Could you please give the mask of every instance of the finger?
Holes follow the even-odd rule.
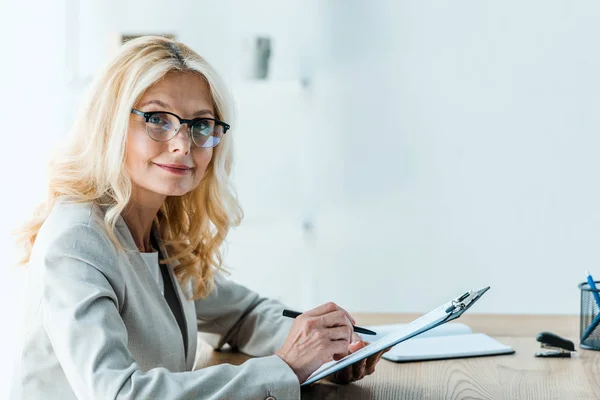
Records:
[[[375,354],[369,357],[367,362],[366,371],[367,375],[368,375],[372,374],[375,370],[375,368],[384,352],[383,351]]]
[[[355,381],[359,380],[364,378],[366,370],[366,363],[365,359],[364,359],[353,364],[353,373],[352,380]]]
[[[336,327],[326,328],[326,332],[330,340],[341,340],[346,341],[348,346],[350,345],[351,337],[351,329],[346,326],[338,326]]]
[[[356,321],[351,315],[348,311],[343,308],[339,306],[338,307],[339,309],[345,313],[350,321],[351,321],[352,325],[355,325],[356,323]]]
[[[381,351],[373,355],[374,356],[372,362],[373,366],[374,366],[381,360],[382,356],[388,350],[383,350],[385,351]]]
[[[342,340],[335,340],[329,342],[328,348],[330,352],[330,357],[327,361],[332,359],[337,361],[347,356],[348,352],[347,343]]]
[[[366,360],[365,367],[367,374],[367,375],[373,372],[375,367],[375,366],[379,360],[379,356],[377,352],[376,354],[369,356]]]
[[[303,313],[302,315],[313,317],[315,317],[323,315],[331,312],[336,310],[337,306],[333,303],[329,302],[316,307]]]
[[[343,311],[338,310],[331,312],[318,317],[323,325],[323,326],[327,327],[331,327],[344,325],[350,328],[350,333],[354,332],[353,331],[353,327],[351,322]]]
[[[345,313],[353,326],[356,322],[352,316],[344,309],[340,307],[336,304],[332,302],[328,302],[303,313],[303,315],[314,317],[319,316],[330,313],[336,311],[341,311]]]
[[[373,374],[375,371],[375,367],[373,366],[369,367],[367,367],[365,371],[365,375],[367,376]]]
[[[353,373],[352,366],[349,366],[337,371],[335,375],[335,381],[342,384],[346,384],[351,382],[353,377]]]
[[[359,341],[355,342],[354,341],[348,346],[348,350],[352,353],[353,353],[367,346],[366,345],[363,341],[362,342],[359,338]]]
[[[341,331],[336,329],[335,333],[344,332],[343,340],[344,340],[348,346],[352,341],[352,336],[353,330],[352,326],[350,322],[345,315],[345,314],[340,311],[336,311],[317,318],[318,322],[316,323],[327,330],[340,327],[343,329]],[[338,337],[337,339],[343,339]]]

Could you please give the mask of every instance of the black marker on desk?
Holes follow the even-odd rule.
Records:
[[[373,331],[363,328],[355,326],[353,326],[353,328],[354,332],[363,334],[372,335],[376,335],[377,333]],[[302,313],[290,310],[284,309],[283,311],[283,315],[284,317],[295,318],[301,315]]]

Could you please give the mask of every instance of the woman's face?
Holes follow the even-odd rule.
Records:
[[[165,142],[157,142],[147,135],[145,117],[132,114],[129,123],[126,148],[126,167],[132,182],[134,199],[147,201],[153,199],[163,202],[165,196],[181,196],[195,189],[199,184],[211,159],[213,150],[196,146],[192,141],[188,129],[188,125],[184,124],[174,138]],[[134,108],[143,112],[166,111],[173,113],[184,119],[191,119],[201,117],[216,118],[209,86],[202,77],[193,73],[171,72],[147,90]]]

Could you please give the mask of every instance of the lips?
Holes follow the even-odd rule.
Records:
[[[176,169],[181,170],[183,171],[192,169],[192,168],[185,165],[179,164],[162,164],[154,163],[158,166],[171,169]]]
[[[186,175],[192,172],[192,168],[182,164],[160,164],[154,163],[156,166],[164,170],[176,175]]]

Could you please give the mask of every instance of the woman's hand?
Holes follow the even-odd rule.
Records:
[[[390,348],[374,354],[342,369],[337,371],[328,378],[331,381],[336,383],[345,384],[362,379],[366,376],[371,374],[375,371],[375,367],[383,354],[392,348]],[[364,342],[358,334],[353,333],[353,341],[348,347],[348,354],[353,353],[368,345],[368,342]]]
[[[286,341],[276,353],[281,358],[289,365],[296,374],[300,383],[304,382],[311,374],[323,364],[332,360],[339,360],[348,354],[353,333],[354,320],[345,310],[333,303],[327,303],[309,311],[305,312],[294,320]]]

